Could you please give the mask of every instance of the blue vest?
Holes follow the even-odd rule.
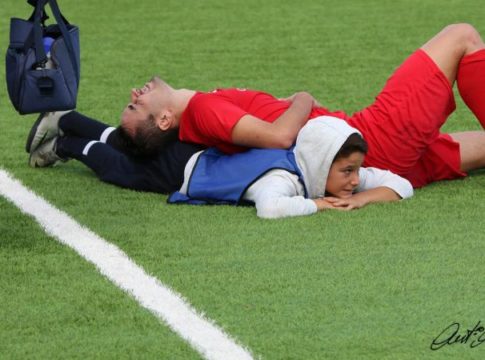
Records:
[[[204,151],[199,157],[195,165],[188,183],[187,195],[176,192],[170,195],[168,203],[213,204],[232,204],[237,205],[243,203],[242,199],[247,189],[255,182],[269,171],[276,169],[282,169],[299,176],[299,180],[303,184],[301,172],[297,166],[292,148],[288,150],[276,149],[251,149],[245,152],[232,155],[226,155],[213,147]]]

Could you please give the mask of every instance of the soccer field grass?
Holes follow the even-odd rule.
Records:
[[[326,212],[306,217],[268,221],[256,218],[255,208],[222,206],[195,207],[166,205],[166,196],[122,189],[100,182],[89,169],[74,160],[49,169],[29,169],[23,143],[36,116],[19,116],[8,101],[4,69],[0,74],[0,167],[80,224],[118,247],[149,274],[181,295],[188,303],[258,359],[479,359],[485,357],[485,346],[470,347],[474,334],[467,343],[448,345],[436,351],[430,350],[431,341],[453,322],[461,323],[461,335],[484,319],[485,292],[480,280],[485,257],[485,171],[477,171],[464,180],[438,183],[417,191],[412,199],[399,203],[375,205],[351,213]],[[190,0],[132,1],[57,0],[66,17],[81,28],[81,81],[77,110],[115,125],[131,90],[157,73],[175,87],[207,91],[219,87],[257,88],[284,97],[301,90],[309,91],[325,106],[351,113],[369,104],[395,68],[420,45],[449,23],[469,22],[485,35],[483,1],[457,0],[281,1]],[[106,278],[93,265],[46,233],[42,227],[5,198],[0,196],[0,359],[40,359],[93,358],[200,359],[205,357],[138,302]],[[26,1],[4,0],[0,9],[0,33],[3,52],[7,48],[10,17],[26,18],[31,10]],[[481,128],[457,94],[457,110],[442,130],[449,132]]]

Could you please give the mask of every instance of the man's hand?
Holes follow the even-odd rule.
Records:
[[[307,122],[312,109],[314,100],[312,96],[305,92],[299,92],[291,97],[291,103],[287,110],[282,114],[272,123],[264,121],[248,114],[243,116],[234,127],[232,131],[232,140],[234,144],[247,147],[266,148],[276,148],[287,149],[293,145],[302,126]]]
[[[295,98],[304,96],[312,99],[312,107],[321,107],[321,105],[310,93],[306,92],[296,92],[296,93],[286,98],[281,98],[278,100],[287,101],[293,103],[295,99]]]

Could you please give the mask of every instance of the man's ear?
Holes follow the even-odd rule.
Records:
[[[172,122],[171,118],[168,114],[164,113],[160,113],[156,119],[157,125],[160,129],[160,130],[165,131],[169,130],[172,126]]]

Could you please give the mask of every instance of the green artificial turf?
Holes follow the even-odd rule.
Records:
[[[41,359],[92,358],[164,358],[195,359],[199,358],[191,348],[166,328],[146,310],[141,310],[137,303],[96,273],[92,266],[81,260],[78,255],[60,245],[47,236],[41,228],[0,197],[0,229],[2,235],[0,245],[0,267],[3,273],[0,278],[1,298],[0,316],[2,320],[0,332],[2,340],[0,346],[1,358],[16,359],[37,358]]]
[[[74,160],[50,169],[30,169],[23,143],[36,115],[18,116],[10,104],[4,84],[0,87],[0,164],[32,190],[128,254],[139,265],[175,290],[258,357],[269,359],[480,359],[485,355],[485,345],[472,349],[468,344],[456,344],[431,352],[430,343],[451,322],[461,322],[463,332],[484,318],[485,291],[480,283],[484,259],[485,172],[479,171],[464,180],[438,183],[416,192],[414,198],[398,203],[371,206],[351,213],[327,212],[305,217],[272,221],[257,219],[254,208],[170,206],[165,203],[166,196],[122,189],[99,182],[90,170]],[[470,22],[485,34],[482,1],[475,0],[440,1],[436,0],[263,1],[247,0],[122,1],[58,0],[67,18],[81,27],[81,82],[77,110],[115,125],[132,89],[157,73],[174,86],[207,91],[219,87],[244,87],[264,90],[283,97],[301,90],[308,90],[325,106],[353,113],[371,102],[393,70],[413,51],[449,22]],[[0,320],[0,358],[112,358],[187,359],[201,357],[191,347],[69,249],[47,236],[34,221],[0,198]],[[0,42],[5,51],[8,43],[8,18],[29,16],[30,8],[24,1],[5,0],[0,9]],[[458,108],[443,131],[475,130],[481,128],[458,97]],[[0,84],[6,83],[2,70]]]

